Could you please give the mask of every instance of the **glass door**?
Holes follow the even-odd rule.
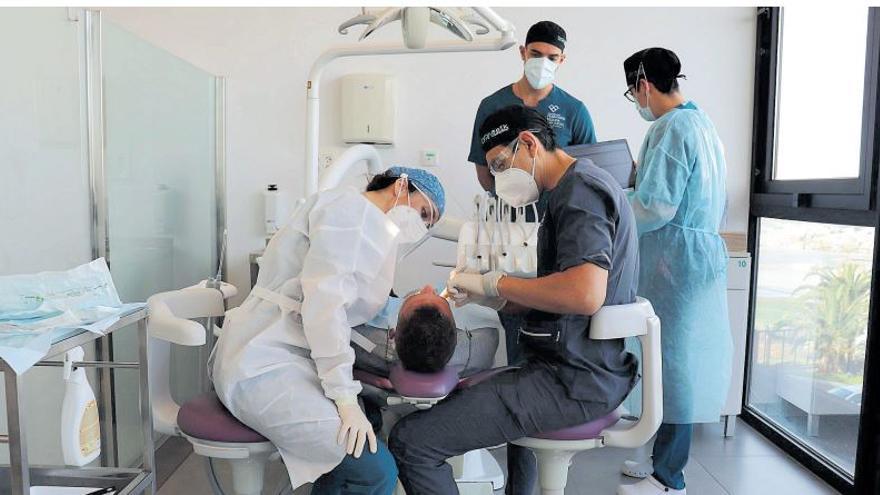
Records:
[[[108,258],[117,288],[123,301],[143,301],[154,293],[190,286],[212,275],[217,269],[217,205],[223,196],[217,193],[217,157],[218,78],[104,20],[102,28],[102,55],[105,127],[105,147],[104,170],[107,194],[108,238]],[[140,448],[136,372],[115,372],[114,383],[119,463],[124,466],[138,461]],[[173,396],[179,402],[199,394],[205,382],[205,349],[172,346],[171,363],[154,363],[150,366],[170,366]],[[136,332],[120,332],[113,342],[114,358],[135,361],[137,354]]]

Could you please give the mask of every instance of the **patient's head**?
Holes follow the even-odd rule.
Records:
[[[445,299],[437,295],[432,286],[427,286],[422,289],[407,296],[399,311],[397,324],[394,334],[396,350],[402,365],[407,370],[424,373],[431,373],[441,370],[451,358],[456,344],[456,329],[454,319],[448,303]]]

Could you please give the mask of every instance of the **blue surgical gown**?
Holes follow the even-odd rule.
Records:
[[[637,221],[640,247],[640,272],[639,295],[651,301],[661,321],[661,331],[663,374],[664,423],[684,424],[718,421],[727,395],[731,371],[732,340],[730,335],[726,297],[727,251],[719,232],[725,206],[726,190],[726,169],[723,147],[713,124],[706,114],[692,103],[688,102],[663,115],[650,127],[641,149],[635,187],[628,195]]]

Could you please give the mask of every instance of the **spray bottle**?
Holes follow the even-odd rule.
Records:
[[[84,350],[80,347],[76,347],[66,353],[63,366],[63,375],[65,382],[65,393],[62,406],[61,423],[61,429],[62,451],[65,464],[72,466],[83,466],[95,460],[100,455],[100,427],[98,409],[94,394],[88,382],[83,368],[75,368],[72,363],[84,360]]]

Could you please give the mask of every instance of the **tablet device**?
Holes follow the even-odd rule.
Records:
[[[624,189],[628,188],[633,166],[633,159],[627,142],[624,138],[592,144],[584,144],[565,147],[564,152],[577,159],[588,158],[597,166],[608,172]]]

